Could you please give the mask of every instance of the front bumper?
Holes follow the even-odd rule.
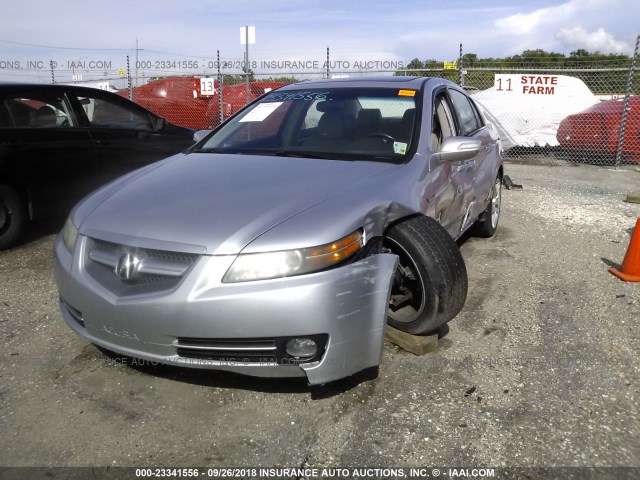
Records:
[[[73,256],[66,248],[59,236],[55,244],[55,276],[61,299],[60,307],[64,320],[77,333],[91,342],[113,351],[149,361],[188,367],[223,370],[263,377],[306,377],[311,385],[333,381],[380,364],[392,278],[398,258],[394,255],[378,254],[339,268],[317,273],[281,279],[230,284],[222,284],[221,280],[235,256],[200,256],[176,286],[161,292],[120,295],[97,280],[87,269],[87,250],[90,238],[79,236]],[[309,361],[302,362],[281,356],[283,342],[294,337],[318,339],[325,349]],[[240,353],[225,358],[207,353],[223,350],[231,344]],[[275,356],[252,356],[251,348],[279,351]],[[194,349],[203,348],[204,355],[194,355]]]

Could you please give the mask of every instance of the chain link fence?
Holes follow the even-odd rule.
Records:
[[[462,47],[455,71],[442,69],[423,71],[406,71],[407,74],[444,77],[464,87],[483,108],[487,116],[499,129],[506,155],[512,158],[530,157],[551,155],[559,159],[605,165],[639,164],[640,160],[640,76],[636,67],[640,37],[638,35],[633,56],[594,60],[574,56],[566,57],[555,54],[547,59],[545,65],[540,58],[523,58],[519,61],[469,59],[462,56]]]
[[[327,61],[281,62],[253,60],[247,64],[241,59],[181,59],[160,61],[143,58],[110,61],[83,59],[63,62],[39,61],[33,65],[5,65],[2,73],[11,76],[11,69],[37,72],[37,81],[43,83],[75,83],[110,90],[129,98],[175,124],[198,130],[214,128],[239,110],[248,102],[277,87],[294,82],[325,78],[356,77],[374,75],[410,75],[443,77],[462,85],[483,109],[488,117],[499,129],[506,156],[513,158],[554,155],[557,159],[606,165],[640,164],[640,75],[636,67],[638,44],[631,58],[606,61],[583,62],[567,59],[543,65],[523,62],[505,65],[504,61],[461,61],[438,64],[438,68],[416,70],[401,62],[338,62]]]
[[[562,160],[605,165],[635,165],[640,163],[640,79],[633,62],[611,62],[607,64],[537,68],[523,66],[501,67],[486,65],[462,67],[455,70],[351,70],[329,71],[323,70],[250,73],[247,93],[246,75],[236,70],[202,78],[176,77],[151,82],[145,87],[165,85],[167,94],[162,102],[156,104],[143,94],[145,86],[133,90],[133,99],[173,122],[196,129],[213,128],[243,107],[247,102],[274,88],[293,82],[325,78],[356,77],[374,75],[411,75],[444,77],[464,86],[500,131],[506,157],[514,159],[550,155]],[[176,87],[181,84],[189,86],[181,95],[169,95],[170,85]],[[201,95],[208,88],[212,95]],[[171,100],[180,97],[185,100]]]
[[[488,65],[464,67],[452,73],[440,70],[420,71],[407,71],[407,74],[445,77],[463,86],[482,108],[487,118],[498,127],[507,157],[516,158],[540,155],[552,155],[559,159],[577,162],[606,165],[640,164],[640,77],[633,63],[625,65],[594,65],[589,67],[539,68],[492,66]]]
[[[625,65],[619,62],[560,68],[503,68],[497,69],[486,66],[464,68],[461,82],[478,103],[484,107],[489,118],[499,127],[507,155],[516,158],[520,156],[551,153],[557,158],[569,161],[608,165],[639,164],[640,158],[640,77],[636,71],[635,58]]]

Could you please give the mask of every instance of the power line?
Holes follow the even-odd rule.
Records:
[[[93,48],[71,47],[67,47],[47,45],[34,44],[0,39],[0,43],[4,43],[16,45],[33,47],[53,49],[66,50],[96,51],[130,51],[130,48],[126,49],[120,48]]]
[[[210,54],[194,55],[159,50],[136,48],[93,48],[69,47],[46,45],[27,43],[0,39],[0,43],[4,43],[23,46],[42,48],[64,50],[94,51],[111,51],[124,52],[134,50],[145,50],[145,52],[162,54],[181,57],[198,58],[212,58]]]

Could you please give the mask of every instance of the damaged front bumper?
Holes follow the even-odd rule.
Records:
[[[336,380],[380,364],[392,278],[397,262],[396,255],[377,254],[342,267],[317,273],[279,279],[231,284],[220,282],[235,256],[200,256],[178,284],[165,291],[128,294],[115,290],[88,269],[88,237],[80,237],[72,256],[59,236],[55,245],[55,275],[61,299],[60,306],[63,318],[74,331],[91,342],[112,351],[153,362],[196,368],[216,369],[263,377],[307,377],[309,384],[316,385]],[[317,354],[299,359],[287,349],[288,342],[295,339],[310,340],[317,345]]]

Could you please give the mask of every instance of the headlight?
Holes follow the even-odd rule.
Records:
[[[69,217],[66,221],[61,232],[61,235],[64,243],[70,252],[74,252],[73,251],[77,238],[78,234],[78,230]]]
[[[351,257],[361,250],[363,243],[361,231],[357,231],[334,242],[316,247],[294,250],[261,253],[239,254],[223,278],[223,283],[230,283],[277,278],[310,273],[326,269],[339,264]]]

